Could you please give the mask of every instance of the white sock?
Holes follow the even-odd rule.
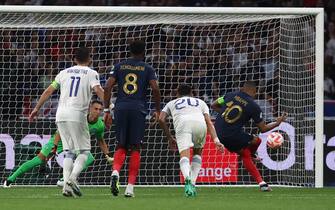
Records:
[[[133,194],[134,186],[133,184],[128,184],[126,188],[125,193],[129,193]]]
[[[64,183],[66,183],[68,181],[72,171],[73,167],[73,159],[71,158],[67,158],[65,157],[63,161],[63,175]]]
[[[88,154],[84,153],[82,153],[78,155],[74,163],[74,166],[72,172],[70,176],[70,180],[76,181],[77,179],[77,178],[83,169],[87,160],[88,156]]]
[[[112,175],[112,176],[116,175],[115,176],[119,177],[119,172],[117,170],[113,170]]]
[[[190,174],[190,165],[189,158],[185,157],[182,157],[180,160],[180,168],[182,173],[184,177],[184,179],[189,178]]]
[[[194,186],[196,183],[196,181],[200,170],[202,165],[202,157],[199,155],[194,155],[192,159],[191,168],[191,182]]]

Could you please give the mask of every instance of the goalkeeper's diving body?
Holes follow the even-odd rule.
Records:
[[[10,187],[11,184],[15,182],[17,178],[36,167],[41,165],[46,164],[46,162],[54,157],[63,151],[63,146],[61,140],[60,135],[57,130],[51,137],[47,143],[43,146],[41,150],[37,156],[21,165],[21,166],[6,179],[3,185],[6,188]],[[92,101],[90,105],[89,112],[87,117],[90,135],[96,138],[100,147],[106,158],[107,162],[111,163],[112,165],[113,159],[109,153],[109,149],[104,139],[104,135],[105,125],[101,117],[99,117],[102,112],[103,108],[101,101]],[[94,157],[90,152],[88,158],[86,162],[83,170],[86,170],[94,161]],[[57,185],[61,186],[63,182],[61,180],[57,182]]]
[[[262,192],[271,191],[271,189],[267,183],[263,180],[253,160],[258,158],[256,152],[261,142],[260,138],[252,135],[243,131],[243,127],[251,118],[262,133],[269,131],[278,126],[286,119],[287,113],[285,113],[281,116],[277,118],[276,122],[272,123],[266,124],[262,118],[262,112],[258,104],[255,103],[253,99],[256,96],[257,90],[255,83],[251,81],[246,81],[240,91],[228,93],[223,97],[218,98],[217,100],[212,103],[212,108],[220,114],[216,117],[215,126],[219,139],[229,151],[239,154],[245,167],[259,185]]]

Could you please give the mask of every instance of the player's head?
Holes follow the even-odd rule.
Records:
[[[102,102],[97,100],[92,100],[94,101],[91,101],[89,110],[89,114],[91,118],[96,119],[100,116],[103,110],[103,106]]]
[[[91,61],[90,56],[90,50],[88,48],[84,47],[79,47],[81,48],[76,49],[74,58],[75,62],[79,65],[89,65],[90,61]]]
[[[136,57],[144,57],[145,51],[145,42],[141,40],[135,40],[131,42],[129,46],[129,51],[130,49],[131,56]]]
[[[177,97],[190,96],[192,96],[192,87],[189,85],[186,84],[182,84],[178,86],[177,93]]]
[[[253,97],[255,97],[257,92],[257,88],[255,83],[252,81],[246,81],[243,86],[242,89],[242,91]]]

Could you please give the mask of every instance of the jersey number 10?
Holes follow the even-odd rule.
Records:
[[[76,97],[77,96],[80,83],[80,79],[81,79],[80,77],[76,77],[72,76],[71,79],[70,94],[69,96],[72,97],[72,96]],[[75,85],[75,90],[74,88]],[[74,90],[74,94],[73,92]]]

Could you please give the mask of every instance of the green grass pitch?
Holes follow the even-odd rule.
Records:
[[[291,210],[320,210],[335,209],[335,188],[313,189],[315,188],[284,188],[274,187],[272,192],[259,192],[258,188],[254,187],[226,187],[198,188],[198,196],[194,198],[187,198],[183,196],[183,188],[135,188],[136,198],[125,198],[122,193],[125,189],[121,188],[121,194],[117,197],[113,197],[110,193],[109,188],[82,188],[83,197],[75,199],[62,197],[60,188],[30,187],[26,188],[22,187],[15,187],[8,189],[0,188],[0,210],[88,210],[110,210],[122,210],[126,209],[133,210],[214,210],[218,209],[222,210],[270,210],[274,209]]]

